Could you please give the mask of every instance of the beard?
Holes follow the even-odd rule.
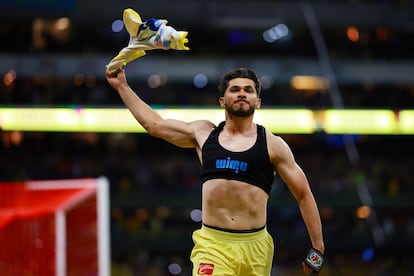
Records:
[[[226,111],[227,111],[229,115],[236,117],[247,117],[253,115],[255,110],[254,106],[249,105],[249,108],[247,109],[243,109],[243,107],[240,107],[236,109],[231,106],[226,106]]]

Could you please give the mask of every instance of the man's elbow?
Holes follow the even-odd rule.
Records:
[[[296,200],[301,204],[305,204],[309,202],[313,202],[314,201],[314,197],[310,189],[304,189],[302,190],[296,194]]]
[[[162,132],[161,128],[159,124],[155,122],[156,123],[152,123],[142,124],[142,126],[146,131],[149,135],[156,137],[160,137]]]

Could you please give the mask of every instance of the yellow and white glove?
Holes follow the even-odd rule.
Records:
[[[123,15],[123,22],[130,36],[128,46],[122,49],[117,56],[112,59],[108,65],[109,72],[113,73],[124,66],[128,63],[136,59],[145,55],[145,50],[161,49],[166,50],[170,49],[181,50],[190,50],[185,44],[189,41],[187,38],[188,32],[184,31],[177,31],[172,27],[167,25],[168,21],[164,19],[158,19],[150,18],[143,23],[140,16],[137,12],[130,8],[124,10]]]

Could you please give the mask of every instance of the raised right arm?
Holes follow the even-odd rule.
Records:
[[[196,137],[196,133],[203,130],[209,131],[214,126],[211,122],[205,121],[197,121],[188,123],[183,121],[171,119],[164,119],[137,95],[131,88],[126,79],[125,72],[122,68],[115,73],[111,73],[107,68],[106,73],[107,81],[119,94],[124,103],[142,127],[152,136],[161,138],[177,146],[187,148],[195,148],[199,146],[198,138]]]

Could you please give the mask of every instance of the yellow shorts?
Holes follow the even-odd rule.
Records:
[[[192,276],[206,275],[229,276],[266,276],[271,274],[274,251],[274,245],[272,237],[265,228],[255,232],[243,233],[236,233],[218,230],[202,225],[201,229],[194,231],[193,236],[194,247],[191,253],[191,260],[193,264]]]

